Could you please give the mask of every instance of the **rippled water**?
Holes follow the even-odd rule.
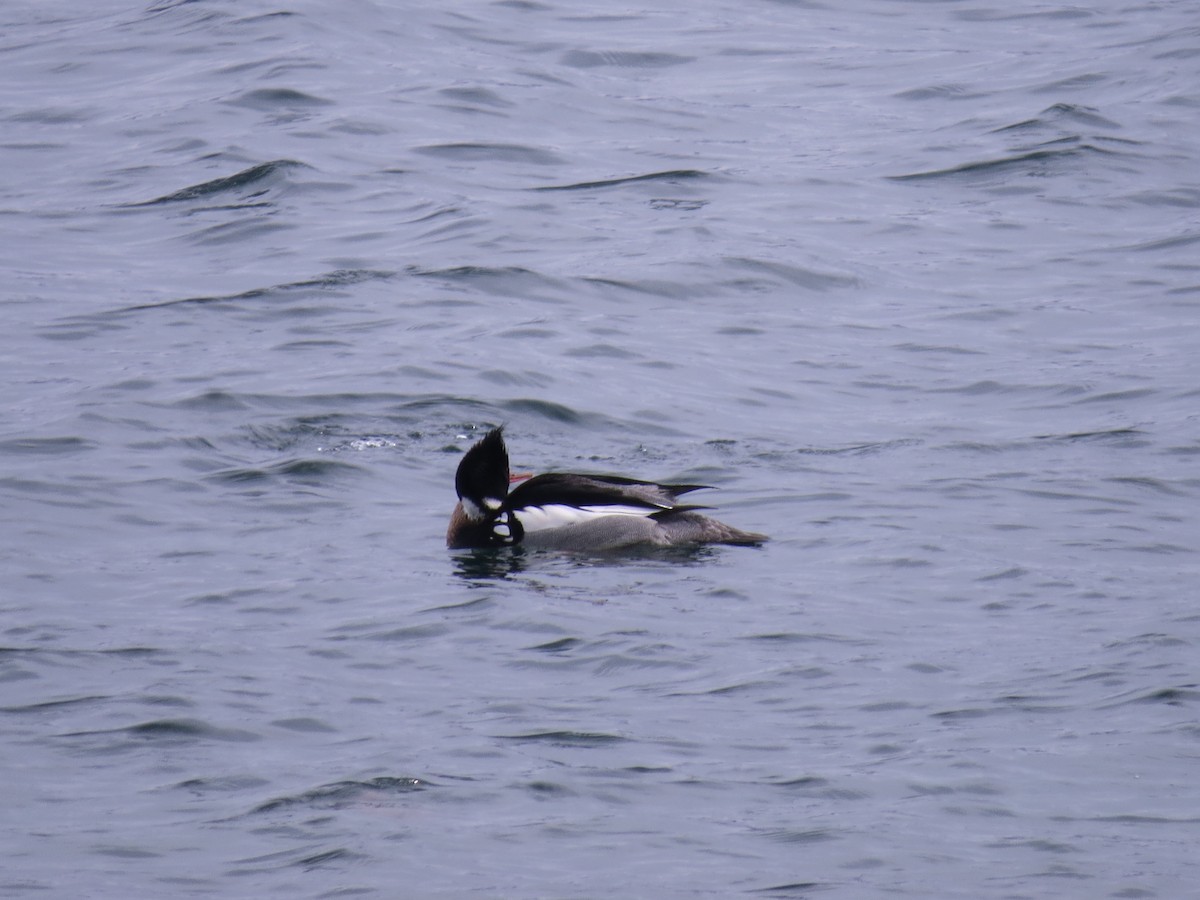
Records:
[[[1200,718],[1197,536],[1200,265],[1200,35],[1193,2],[1072,5],[1027,2],[663,3],[650,7],[472,0],[432,10],[394,2],[15,2],[0,9],[0,244],[5,400],[0,412],[0,706],[5,896],[572,897],[1183,897],[1195,889]],[[449,553],[442,547],[459,451],[501,421],[519,469],[571,468],[713,484],[721,519],[775,537],[770,545],[619,558]]]

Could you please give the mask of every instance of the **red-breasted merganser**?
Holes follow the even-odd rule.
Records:
[[[752,545],[768,540],[766,535],[739,530],[695,511],[704,507],[679,504],[678,496],[708,486],[685,484],[661,484],[614,476],[561,473],[543,474],[524,480],[511,474],[507,450],[501,428],[495,428],[466,452],[455,473],[458,498],[447,534],[447,544],[450,549],[487,548],[520,545],[531,548],[599,552],[642,546],[669,546],[709,543]],[[521,481],[510,493],[509,488],[513,481]]]

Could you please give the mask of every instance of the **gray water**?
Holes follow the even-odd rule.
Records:
[[[997,0],[620,4],[465,0],[436,9],[401,2],[9,0],[0,9],[0,366],[0,769],[3,897],[372,897],[1173,898],[1196,896],[1200,881],[1199,676],[1200,21],[1193,1],[1068,4]],[[442,544],[460,451],[502,422],[518,470],[578,469],[709,484],[720,519],[774,536],[770,545],[624,557],[449,553]]]

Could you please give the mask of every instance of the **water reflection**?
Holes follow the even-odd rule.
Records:
[[[476,549],[456,553],[454,557],[455,575],[466,580],[502,580],[526,570],[526,553],[524,549],[518,548]]]
[[[470,581],[489,581],[502,580],[528,571],[532,568],[568,567],[573,568],[619,567],[637,563],[657,562],[672,565],[701,565],[717,558],[722,551],[710,544],[666,547],[642,547],[596,554],[567,553],[558,551],[530,550],[519,547],[468,550],[454,553],[454,575]]]

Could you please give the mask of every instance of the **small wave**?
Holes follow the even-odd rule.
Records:
[[[869,455],[886,451],[923,445],[921,440],[909,438],[885,441],[858,443],[840,447],[797,447],[794,452],[801,455],[825,456],[848,455]],[[767,451],[756,455],[758,459],[769,460],[777,459],[787,454],[781,451]]]
[[[815,829],[760,829],[752,832],[762,837],[779,842],[793,844],[811,844],[836,839],[837,835],[828,829],[819,828]]]
[[[367,269],[339,269],[308,279],[246,290],[230,294],[184,297],[122,307],[111,312],[122,313],[186,305],[199,305],[256,300],[298,292],[322,292],[371,280],[386,280],[396,276],[394,271]]]
[[[1119,249],[1134,251],[1153,251],[1186,247],[1200,242],[1200,232],[1190,231],[1180,234],[1125,246]]]
[[[1017,170],[1030,175],[1045,175],[1054,165],[1101,155],[1113,155],[1116,151],[1090,143],[1080,143],[1061,147],[1042,147],[988,160],[976,161],[940,169],[890,176],[886,176],[889,180],[901,182],[943,179],[970,178],[1003,174]]]
[[[256,89],[245,93],[230,102],[234,105],[264,110],[290,109],[332,105],[333,101],[293,89],[282,88]]]
[[[174,402],[172,407],[179,409],[215,411],[236,411],[248,409],[249,405],[239,396],[228,392],[214,389]]]
[[[1116,401],[1139,400],[1155,395],[1157,391],[1151,388],[1135,388],[1126,390],[1105,392],[1082,397],[1072,402],[1079,404],[1110,403]]]
[[[450,87],[440,89],[437,93],[457,102],[501,108],[513,107],[515,104],[505,99],[493,91],[482,87]]]
[[[561,731],[548,731],[514,735],[497,735],[500,739],[526,743],[546,743],[554,746],[592,748],[627,742],[629,738],[612,734],[593,732]]]
[[[1115,429],[1057,434],[1033,435],[1034,440],[1071,442],[1082,441],[1113,440],[1122,440],[1132,437],[1142,437],[1146,433],[1135,428],[1119,428]]]
[[[40,438],[17,438],[0,441],[0,454],[43,456],[55,456],[68,455],[93,450],[99,445],[95,442],[79,437],[68,436],[68,437]]]
[[[49,656],[66,658],[110,655],[122,657],[146,657],[158,655],[164,652],[156,648],[144,647],[129,647],[98,649],[55,649],[51,650],[39,647],[31,648],[4,646],[0,646],[0,654],[28,655],[32,657]]]
[[[675,183],[685,180],[704,179],[712,176],[708,173],[700,170],[685,169],[681,170],[670,170],[616,178],[582,182],[560,185],[543,186],[530,189],[536,191],[565,191],[586,190],[613,187],[633,183],[652,181],[657,182]]]
[[[1188,496],[1188,492],[1184,491],[1165,481],[1147,476],[1120,476],[1103,479],[1111,483],[1142,488],[1154,493],[1172,496]]]
[[[670,299],[691,299],[705,295],[712,290],[708,286],[678,281],[644,279],[636,281],[625,280],[609,277],[581,276],[580,280],[589,285],[604,289],[609,293],[628,293],[663,297]]]
[[[753,889],[747,892],[755,894],[804,897],[814,891],[830,887],[829,883],[815,882],[794,882]]]
[[[502,404],[502,408],[519,413],[530,413],[557,422],[576,424],[582,423],[585,419],[584,415],[564,405],[542,400],[532,399],[516,399]]]
[[[1118,123],[1102,115],[1095,108],[1066,103],[1057,103],[1045,109],[1035,117],[994,129],[989,133],[1000,133],[1044,128],[1048,126],[1061,127],[1064,123],[1087,126],[1091,128],[1116,129],[1121,127]]]
[[[360,472],[361,468],[353,464],[331,459],[306,459],[302,458],[283,461],[270,466],[260,468],[248,467],[221,470],[208,476],[212,480],[234,483],[240,483],[264,481],[279,479],[309,485],[323,484],[340,475]]]
[[[338,809],[368,800],[423,791],[431,786],[429,782],[415,777],[398,777],[383,776],[363,781],[349,780],[328,784],[299,794],[281,797],[265,802],[251,810],[251,814],[260,814],[299,807],[318,809]]]
[[[1183,186],[1158,190],[1147,190],[1128,195],[1124,198],[1140,205],[1155,207],[1170,207],[1190,209],[1200,208],[1200,189]]]
[[[565,161],[555,153],[540,148],[517,144],[495,143],[465,143],[428,144],[414,149],[424,155],[459,161],[501,162],[540,165],[561,165]]]
[[[955,84],[939,84],[915,88],[902,91],[894,95],[897,99],[921,101],[925,100],[974,100],[984,95],[979,91],[972,91]]]
[[[602,67],[641,68],[660,68],[684,64],[694,61],[694,57],[662,52],[610,51],[596,51],[570,50],[560,58],[563,65],[582,69]]]
[[[0,712],[10,714],[38,713],[82,705],[88,705],[110,700],[112,696],[99,694],[44,701],[24,705],[0,707]]]
[[[705,200],[689,200],[669,198],[654,198],[649,201],[649,205],[652,209],[659,210],[669,210],[689,212],[698,210],[708,205],[709,201]]]
[[[1191,706],[1200,700],[1200,689],[1194,684],[1132,691],[1111,698],[1101,703],[1099,708],[1106,709],[1129,705],[1160,704],[1175,706]]]
[[[61,736],[65,738],[108,736],[124,736],[141,740],[173,743],[203,741],[248,742],[260,740],[260,735],[242,729],[218,727],[199,719],[164,719],[150,721],[115,729],[73,732]]]
[[[233,175],[204,182],[146,201],[122,204],[126,208],[142,207],[181,202],[210,197],[255,186],[291,168],[306,167],[303,163],[284,159],[263,163],[243,170]]]
[[[1030,11],[1003,11],[1003,7],[995,8],[969,9],[957,13],[956,18],[970,22],[994,22],[1043,19],[1058,20],[1087,19],[1098,14],[1094,11],[1081,8],[1069,7]]]
[[[742,640],[747,640],[786,644],[828,643],[857,645],[867,643],[859,639],[828,633],[776,632],[753,634],[743,636]]]
[[[527,648],[528,649],[545,653],[559,653],[582,646],[583,642],[579,638],[565,637]]]
[[[725,261],[732,266],[767,275],[793,285],[816,291],[824,291],[833,289],[854,287],[860,284],[856,278],[835,273],[821,272],[795,265],[748,257],[727,257]]]
[[[498,267],[471,265],[437,269],[425,269],[415,266],[408,266],[404,273],[414,277],[442,280],[446,282],[468,284],[473,288],[492,295],[528,297],[534,292],[552,289],[557,293],[562,289],[561,283],[557,280],[534,270],[517,266]]]

